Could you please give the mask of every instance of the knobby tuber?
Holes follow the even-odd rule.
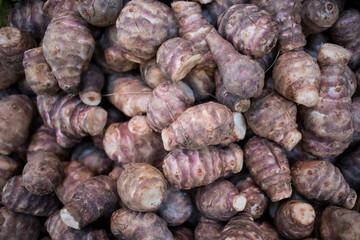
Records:
[[[116,187],[116,183],[112,179],[107,176],[103,175],[99,175],[88,179],[78,187],[71,200],[62,208],[60,212],[60,216],[62,220],[66,225],[70,227],[78,230],[96,220],[103,215],[109,211],[116,209],[117,203],[119,198],[117,192]]]
[[[339,169],[329,162],[324,160],[302,160],[304,161],[299,161],[294,164],[291,169],[292,183],[297,192],[308,199],[335,205],[341,206],[345,208],[352,209],[355,204],[357,196],[356,192],[351,188],[345,180]]]
[[[44,14],[50,18],[51,19],[55,17],[64,12],[68,12],[67,11],[75,13],[76,12],[76,8],[77,6],[75,1],[69,0],[47,0],[44,4],[43,8]]]
[[[167,79],[158,66],[156,62],[156,58],[154,58],[140,65],[140,71],[142,79],[144,80],[149,87],[153,89],[155,88],[161,83],[167,80]]]
[[[281,148],[276,144],[263,138],[256,137],[249,139],[244,148],[245,156],[245,164],[255,182],[267,195],[273,202],[276,202],[290,197],[292,192],[290,170],[287,158],[282,148]]]
[[[258,226],[247,213],[241,213],[231,219],[230,220],[226,225],[222,231],[220,237],[221,240],[235,240],[239,239],[246,240],[262,240],[264,239],[261,231],[259,227]]]
[[[4,155],[0,155],[0,199],[2,196],[2,192],[3,188],[9,179],[16,175],[21,174],[22,166],[23,168],[23,163],[18,159],[9,157]],[[0,202],[1,204],[1,199]]]
[[[214,220],[208,219],[202,216],[199,221],[196,227],[194,232],[195,238],[197,240],[218,240],[223,229],[225,225],[222,222]]]
[[[239,212],[244,210],[247,202],[246,198],[243,194],[239,193],[238,189],[230,182],[224,179],[220,179],[212,183],[197,189],[196,198],[196,203],[197,209],[201,212],[204,217],[215,220],[224,221],[228,221],[235,215]]]
[[[153,211],[159,208],[165,196],[166,191],[167,187],[167,183],[162,173],[157,169],[149,164],[145,163],[134,163],[128,165],[117,181],[117,189],[123,203],[130,209],[136,211],[146,212]]]
[[[170,152],[165,158],[162,167],[164,175],[170,184],[180,189],[188,189],[209,184],[221,177],[225,177],[232,173],[236,173],[240,172],[243,166],[243,152],[239,146],[235,144],[231,144],[227,147],[210,146],[199,150],[175,149]]]
[[[82,76],[81,80],[79,96],[82,102],[90,106],[94,106],[99,105],[102,99],[102,96],[101,91],[104,85],[104,75],[102,71],[99,67],[94,64],[90,64],[88,69],[87,70]]]

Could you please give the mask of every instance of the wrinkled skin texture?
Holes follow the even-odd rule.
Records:
[[[357,191],[360,190],[360,147],[357,147],[355,150],[348,154],[342,157],[336,164],[336,165],[340,170],[344,177],[346,181],[350,186],[352,188]]]
[[[70,94],[76,95],[79,91],[81,76],[87,69],[95,49],[95,41],[91,33],[83,19],[74,13],[70,12],[65,12],[52,19],[45,33],[42,46],[45,59],[50,66],[54,75],[56,78],[61,89]]]
[[[297,192],[308,199],[313,200],[327,204],[332,204],[344,207],[345,208],[351,209],[355,204],[357,196],[355,191],[349,187],[339,169],[329,162],[322,160],[305,160],[303,161],[299,161],[294,164],[291,169],[292,179],[292,183]]]
[[[116,187],[116,183],[112,179],[107,176],[103,175],[99,175],[91,178],[87,180],[82,184],[78,187],[70,202],[63,207],[60,212],[61,218],[66,225],[70,227],[74,228],[78,230],[96,220],[103,215],[108,212],[112,211],[116,208],[119,197],[117,193]],[[70,217],[72,221],[69,220]]]
[[[136,239],[159,240],[169,240],[173,239],[173,236],[167,227],[166,222],[154,213],[150,212],[146,213],[136,212],[125,208],[121,208],[113,213],[111,219],[111,231],[114,236],[118,239]]]
[[[40,234],[41,224],[38,218],[29,215],[18,213],[13,212],[5,207],[1,207],[0,210],[0,239],[18,240],[23,239],[26,235],[26,239],[33,240],[37,240]]]
[[[282,97],[270,89],[265,89],[259,97],[253,99],[250,109],[244,114],[247,121],[248,125],[258,136],[266,138],[276,142],[288,150],[292,150],[301,139],[301,135],[297,128],[296,118],[297,110],[296,105],[292,102]]]
[[[209,184],[221,177],[225,177],[232,173],[237,173],[241,171],[243,164],[243,152],[239,146],[235,144],[232,144],[227,147],[222,148],[217,146],[211,146],[198,150],[177,149],[173,150],[166,156],[162,167],[164,175],[170,184],[180,189],[188,189]]]
[[[321,216],[320,223],[320,231],[321,239],[335,240],[360,239],[360,213],[355,211],[342,208],[334,206],[330,206],[324,210]]]
[[[266,194],[273,202],[276,202],[286,198],[290,197],[292,192],[291,183],[290,169],[287,158],[284,152],[284,150],[274,143],[265,139],[257,137],[253,137],[247,142],[244,149],[245,155],[245,163],[254,181]]]
[[[28,96],[21,94],[14,94],[1,99],[0,104],[1,119],[0,124],[0,154],[8,155],[12,152],[27,140],[29,132],[29,128],[33,118],[35,112],[35,108],[31,100]]]
[[[155,0],[135,0],[126,4],[122,10],[116,22],[116,26],[118,31],[119,41],[119,45],[124,52],[124,56],[129,60],[139,63],[143,63],[150,60],[155,57],[157,49],[166,40],[175,36],[177,31],[176,23],[174,17],[170,8],[165,4]]]
[[[223,36],[227,40],[232,43],[236,50],[245,55],[248,55],[254,58],[260,58],[269,53],[276,44],[277,43],[278,31],[276,23],[272,19],[271,15],[267,12],[254,5],[248,4],[236,4],[224,11],[220,16],[218,20],[218,28],[219,34]]]
[[[321,69],[320,88],[319,100],[317,105],[310,108],[300,106],[299,115],[304,128],[302,131],[302,145],[303,149],[311,154],[321,158],[326,158],[338,156],[348,147],[352,139],[354,130],[351,103],[351,89],[347,77],[345,77],[346,64],[350,58],[350,53],[345,49],[337,45],[331,44],[323,44],[319,51],[317,58]]]
[[[276,230],[276,228],[267,222],[257,222],[258,225],[261,231],[264,238],[264,240],[280,240],[283,238],[281,238]]]
[[[146,163],[134,163],[128,165],[123,172],[117,182],[117,189],[118,193],[121,198],[122,202],[130,209],[136,211],[147,212],[157,210],[160,206],[164,198],[167,187],[167,183],[162,173],[157,169],[151,165]]]
[[[220,238],[220,234],[224,228],[224,224],[222,222],[214,220],[208,219],[202,216],[199,221],[196,227],[194,232],[195,238],[197,240],[216,240]]]
[[[14,158],[14,159],[4,155],[0,155],[0,199],[2,195],[2,190],[5,185],[9,179],[16,175],[21,174],[23,164],[21,161],[21,160]],[[1,199],[0,202],[1,204]]]
[[[222,231],[220,237],[221,240],[233,239],[254,240],[264,240],[261,230],[248,214],[244,213],[241,213],[231,219],[230,220],[226,225]]]

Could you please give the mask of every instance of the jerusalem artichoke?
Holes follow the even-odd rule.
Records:
[[[218,240],[222,231],[224,227],[224,225],[222,222],[209,219],[206,218],[202,216],[199,221],[196,227],[194,232],[195,238],[197,240]]]
[[[221,240],[230,240],[228,239],[235,240],[239,239],[244,240],[262,240],[264,239],[261,231],[259,227],[258,226],[247,213],[241,213],[231,219],[230,220],[226,225],[222,231],[220,237]]]
[[[153,59],[148,61],[140,65],[140,70],[142,79],[146,82],[149,87],[153,89],[155,88],[161,83],[167,80],[167,79],[161,71],[156,62],[156,58]]]
[[[1,203],[2,192],[3,188],[9,179],[16,175],[21,174],[22,166],[23,168],[23,163],[19,160],[15,158],[11,158],[7,156],[1,155],[0,156],[0,205]]]
[[[94,106],[99,105],[102,99],[101,89],[103,88],[104,82],[104,75],[102,71],[99,67],[94,64],[90,64],[88,70],[83,74],[81,80],[79,96],[82,102],[90,106]]]

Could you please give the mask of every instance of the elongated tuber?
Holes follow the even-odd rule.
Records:
[[[152,166],[146,163],[134,163],[128,165],[123,172],[117,182],[117,189],[122,201],[126,206],[132,210],[136,211],[140,211],[144,212],[153,211],[159,208],[164,198],[167,187],[167,183],[163,175],[159,170]]]
[[[82,102],[90,106],[94,106],[99,105],[102,99],[102,96],[101,91],[104,85],[104,75],[102,71],[99,67],[94,64],[90,64],[88,69],[82,76],[81,80],[79,96]]]
[[[60,212],[60,216],[63,222],[68,226],[75,229],[79,229],[87,225],[96,220],[107,212],[107,211],[112,210],[116,207],[118,199],[119,198],[116,189],[116,183],[112,179],[107,176],[103,175],[99,175],[88,179],[78,187],[70,202],[63,207]]]
[[[310,200],[314,200],[325,203],[341,206],[345,208],[352,209],[355,204],[357,196],[356,192],[351,188],[349,186],[345,180],[339,169],[329,162],[324,160],[307,160],[303,161],[299,161],[294,164],[291,169],[292,181],[294,187],[298,193]]]
[[[220,234],[224,228],[224,224],[222,222],[214,220],[208,219],[202,216],[199,221],[196,227],[194,232],[195,238],[197,240],[216,240],[220,238]]]
[[[254,181],[267,195],[273,202],[276,202],[290,197],[292,192],[291,183],[290,168],[285,154],[282,148],[281,148],[276,144],[263,138],[253,137],[246,144],[244,149],[245,155],[245,163]]]
[[[220,237],[221,240],[226,240],[231,239],[238,240],[236,239],[249,240],[262,240],[264,239],[261,231],[259,227],[258,226],[247,213],[241,213],[231,219],[230,220],[226,225],[222,231]]]
[[[231,144],[227,147],[221,148],[222,147],[211,146],[198,150],[186,150],[177,149],[173,150],[166,156],[162,167],[164,175],[170,184],[180,189],[188,189],[209,184],[221,177],[225,177],[232,173],[237,173],[241,171],[243,164],[243,152],[239,146],[235,144]]]

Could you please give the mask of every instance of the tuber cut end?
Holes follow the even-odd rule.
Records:
[[[172,78],[172,81],[177,82],[183,79],[191,70],[191,69],[195,67],[201,59],[201,54],[196,54],[187,59],[182,63],[182,67],[177,70],[174,74]]]
[[[301,133],[298,130],[294,129],[292,131],[288,132],[280,142],[280,143],[286,150],[291,151],[297,144],[301,139],[302,137]]]
[[[162,140],[163,142],[164,148],[166,151],[170,151],[175,147],[170,145],[172,144],[171,138],[172,140],[174,136],[173,135],[173,131],[172,133],[171,129],[167,128],[165,129],[163,129],[161,133]]]
[[[294,220],[303,225],[308,225],[312,224],[315,220],[315,213],[314,209],[310,204],[304,203],[296,203],[291,206],[291,213]]]
[[[150,134],[152,130],[151,129],[146,120],[146,118],[147,117],[138,115],[139,116],[133,116],[135,117],[131,118],[128,124],[128,128],[130,132],[134,134],[143,135]]]
[[[247,200],[245,196],[241,194],[242,195],[238,195],[234,197],[233,202],[233,207],[236,211],[240,211],[239,212],[244,210],[247,203]]]
[[[92,92],[80,93],[79,92],[79,96],[82,102],[87,105],[92,106],[96,106],[100,104],[102,98],[100,93],[95,91]]]
[[[20,41],[21,43],[22,35],[21,30],[17,28],[13,27],[2,27],[0,31],[0,47],[5,47],[16,46]]]
[[[92,107],[92,108],[87,111],[89,111],[87,117],[85,121],[85,127],[90,135],[93,136],[100,134],[101,134],[106,124],[107,120],[107,112],[103,109],[99,107]]]
[[[144,191],[144,192],[141,197],[141,202],[144,208],[151,210],[156,210],[160,205],[162,201],[164,196],[163,192],[159,189],[155,188],[151,188],[149,189]]]
[[[70,213],[66,208],[63,208],[60,212],[60,216],[63,222],[68,226],[75,229],[80,230],[80,225]]]
[[[250,99],[245,99],[238,101],[234,106],[235,111],[240,112],[246,112],[250,107]]]
[[[237,139],[241,140],[244,139],[246,132],[246,124],[245,120],[244,115],[238,112],[234,112],[233,114],[234,120],[234,131],[236,135]]]
[[[301,89],[299,89],[296,93],[294,101],[299,104],[305,105],[307,107],[312,107],[317,105],[319,97],[319,93],[318,89],[314,86],[308,86],[310,87],[305,87]]]

